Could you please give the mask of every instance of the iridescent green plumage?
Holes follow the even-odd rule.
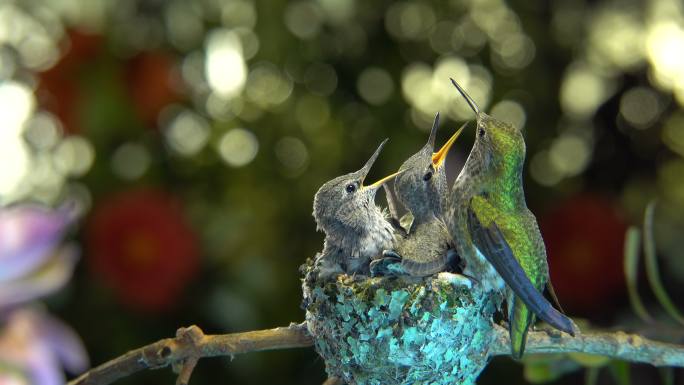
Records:
[[[536,317],[527,306],[532,305],[539,315],[559,329],[572,333],[572,322],[550,307],[540,294],[549,278],[545,247],[535,217],[527,208],[522,185],[522,171],[525,155],[525,144],[521,132],[511,125],[482,113],[462,89],[454,82],[477,115],[477,133],[474,146],[452,189],[450,202],[446,217],[452,237],[459,240],[457,246],[459,254],[466,262],[465,273],[480,281],[487,289],[504,294],[504,279],[509,286],[505,293],[508,303],[512,353],[514,357],[522,357],[528,329]],[[495,240],[487,244],[482,240],[488,237]]]

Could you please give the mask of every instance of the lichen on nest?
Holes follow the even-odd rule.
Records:
[[[489,348],[495,335],[492,323],[496,305],[490,295],[484,293],[463,276],[446,273],[420,279],[354,277],[344,275],[318,282],[310,264],[303,268],[307,274],[303,284],[305,310],[308,329],[315,339],[315,349],[324,358],[328,375],[339,377],[349,384],[435,384],[472,384],[490,359]]]

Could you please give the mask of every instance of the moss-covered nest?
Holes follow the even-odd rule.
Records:
[[[451,384],[473,384],[489,360],[489,349],[493,337],[492,316],[495,310],[495,304],[465,277],[447,273],[422,279],[352,277],[344,275],[325,281],[317,281],[310,270],[303,286],[307,326],[314,338],[316,350],[324,359],[328,375],[339,377],[349,384]]]

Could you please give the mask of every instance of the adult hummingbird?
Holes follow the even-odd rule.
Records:
[[[317,229],[325,233],[324,247],[315,260],[319,271],[319,277],[326,277],[341,273],[366,273],[371,258],[380,256],[383,250],[392,248],[394,241],[394,229],[387,219],[385,212],[378,207],[374,201],[377,190],[387,181],[395,177],[398,173],[392,174],[370,185],[363,184],[368,173],[388,139],[386,138],[360,170],[335,178],[325,183],[314,196],[313,215],[317,225]]]
[[[451,237],[442,218],[448,194],[448,188],[444,164],[448,151],[458,136],[452,136],[439,151],[434,152],[436,134],[439,124],[439,114],[437,112],[427,143],[416,153],[407,159],[401,166],[394,187],[397,198],[412,216],[412,220],[397,239],[394,250],[383,251],[383,256],[392,260],[400,260],[402,269],[411,276],[426,276],[446,270],[450,258],[455,254]],[[387,198],[390,208],[394,207],[391,194],[386,191]],[[396,214],[393,212],[394,223],[396,224]]]
[[[472,99],[455,81],[450,79],[475,113],[477,123],[475,143],[465,163],[452,188],[446,220],[451,236],[457,240],[457,251],[466,264],[464,273],[480,281],[486,290],[503,291],[503,280],[510,288],[504,291],[507,298],[509,327],[513,357],[520,358],[524,351],[528,330],[535,318],[535,314],[556,328],[574,335],[574,329],[572,321],[552,307],[541,294],[549,279],[548,265],[544,243],[535,216],[527,209],[522,182],[522,172],[526,149],[522,133],[514,126],[483,113]]]

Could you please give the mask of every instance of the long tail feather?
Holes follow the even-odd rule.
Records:
[[[516,296],[513,300],[513,306],[510,307],[509,314],[509,330],[511,342],[511,354],[513,358],[518,359],[522,358],[525,348],[526,341],[529,328],[534,322],[534,313],[532,313],[520,298]]]

